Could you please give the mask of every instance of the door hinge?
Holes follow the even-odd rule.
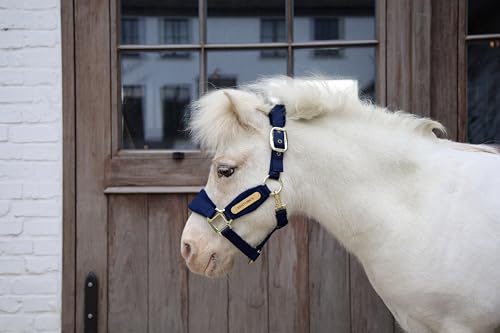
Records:
[[[97,277],[94,272],[89,272],[85,280],[84,306],[84,333],[97,333],[98,313],[98,282]]]

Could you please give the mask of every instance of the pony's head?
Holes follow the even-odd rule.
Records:
[[[231,89],[225,89],[209,93],[194,104],[190,125],[190,129],[194,140],[213,155],[212,163],[205,191],[216,206],[222,208],[243,191],[262,183],[268,172],[271,151],[269,145],[269,119],[267,115],[270,108],[260,95],[248,91]],[[235,255],[239,252],[237,248],[213,229],[206,217],[193,213],[189,218],[183,231],[181,243],[181,253],[191,271],[210,277],[222,276],[231,269]],[[254,246],[263,240],[276,224],[274,215],[273,200],[266,200],[257,210],[234,221],[231,228],[248,243]],[[224,220],[214,221],[217,227],[224,227]],[[272,187],[278,184],[268,184]]]

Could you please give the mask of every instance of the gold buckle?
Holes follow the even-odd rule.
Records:
[[[283,183],[281,179],[282,178],[276,179],[272,179],[268,174],[264,179],[262,183],[264,184],[262,185],[266,185],[266,182],[271,180],[277,182],[278,182],[279,186],[277,190],[271,191],[270,195],[275,195],[280,193],[283,187]]]
[[[288,148],[287,137],[287,133],[285,128],[279,127],[272,127],[270,131],[270,142],[271,148],[272,150],[277,152],[282,153],[286,152]],[[284,148],[279,148],[275,146],[274,141],[274,131],[278,131],[284,133],[284,138],[283,136],[284,144]]]
[[[215,207],[216,213],[212,218],[207,218],[207,221],[214,231],[220,234],[222,230],[223,230],[227,227],[231,228],[232,219],[228,220],[224,214],[225,210],[226,209],[222,209],[216,208]],[[218,217],[222,217],[222,218],[225,222],[225,224],[223,228],[217,228],[217,227],[214,222]]]

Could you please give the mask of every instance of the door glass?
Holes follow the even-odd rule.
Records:
[[[186,118],[189,114],[188,104],[198,97],[198,52],[183,51],[167,52],[123,52],[120,57],[121,73],[122,146],[126,149],[169,149],[182,150],[194,148],[186,133]]]
[[[285,0],[248,1],[220,0],[208,0],[207,35],[207,43],[251,43],[286,42],[285,16]]]
[[[500,40],[471,41],[468,45],[468,66],[467,70],[468,88],[468,140],[472,143],[500,143]]]
[[[295,67],[294,71],[296,75],[307,75],[313,73],[320,73],[332,77],[339,77],[345,80],[353,80],[357,81],[360,97],[374,101],[375,97],[375,49],[370,47],[364,48],[326,48],[304,49],[296,50],[294,54]]]
[[[468,0],[468,34],[487,34],[500,33],[500,1],[496,0]]]
[[[132,45],[137,44],[165,44],[169,45],[176,44],[187,44],[198,43],[199,36],[197,0],[173,1],[151,0],[146,1],[136,0],[121,0],[121,7],[120,34],[120,44]]]
[[[294,11],[294,40],[299,42],[312,41],[341,40],[350,40],[375,39],[375,1],[371,0],[351,1],[338,0],[320,1],[296,0]]]

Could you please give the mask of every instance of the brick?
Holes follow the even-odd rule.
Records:
[[[49,9],[53,8],[57,8],[58,2],[57,0],[42,0],[44,1],[38,0],[24,0],[23,3],[23,8],[29,10]]]
[[[23,223],[21,222],[4,222],[0,223],[0,236],[15,236],[20,235],[23,231]]]
[[[13,68],[6,68],[0,70],[0,85],[19,85],[23,84],[24,80],[24,73],[22,69],[18,68],[17,69]]]
[[[21,48],[24,44],[24,34],[22,31],[16,30],[10,30],[4,31],[0,30],[0,48]]]
[[[24,108],[22,112],[22,120],[27,123],[44,123],[42,122],[52,123],[61,119],[61,104],[55,104],[44,102],[40,103],[34,104],[29,107]]]
[[[24,67],[57,68],[60,64],[60,57],[55,53],[53,48],[35,47],[37,48],[26,48],[21,50],[20,62]]]
[[[18,182],[16,181],[25,182],[36,182],[43,178],[46,181],[60,181],[61,177],[61,165],[57,162],[38,161],[36,164],[29,161],[15,160],[16,161],[9,160],[4,161],[0,161],[0,181]]]
[[[62,184],[59,182],[42,182],[38,183],[25,183],[23,186],[23,195],[25,198],[44,199],[59,197],[62,195]]]
[[[24,265],[24,260],[22,259],[17,258],[11,259],[4,259],[0,258],[0,275],[12,274],[16,275],[21,274],[25,272]]]
[[[37,241],[34,241],[34,253],[37,255],[57,255],[61,253],[61,249],[62,245],[60,241],[61,240],[41,240]]]
[[[21,200],[13,201],[11,211],[14,217],[56,217],[60,216],[61,210],[60,206],[58,202],[54,200]]]
[[[23,311],[26,313],[52,312],[56,312],[58,309],[57,303],[58,304],[56,296],[39,296],[35,297],[29,296],[23,300]]]
[[[58,330],[59,328],[59,316],[57,315],[51,314],[53,315],[43,315],[36,318],[35,323],[35,329],[45,331],[50,330]]]
[[[9,183],[1,182],[0,180],[0,199],[18,199],[22,197],[23,193],[23,185],[20,183]]]
[[[0,297],[0,314],[5,313],[11,314],[16,313],[21,309],[23,302],[22,304],[22,299],[18,298],[8,297]]]
[[[62,148],[60,143],[48,144],[40,143],[38,144],[28,144],[22,145],[22,157],[24,160],[35,161],[55,161],[59,160],[60,156],[60,151]]]
[[[0,254],[14,255],[25,254],[29,254],[33,253],[33,242],[28,240],[10,240],[8,241],[0,241]]]
[[[23,155],[22,149],[20,149],[19,145],[14,144],[5,142],[0,142],[0,160],[9,160],[20,159],[24,156]]]
[[[8,127],[4,125],[0,125],[0,142],[4,142],[8,140]]]
[[[33,97],[32,101],[35,103],[55,103],[61,100],[61,89],[56,89],[55,90],[53,86],[43,85],[39,85],[41,86],[34,86],[33,89]]]
[[[45,277],[41,275],[36,276],[20,277],[16,279],[12,282],[12,286],[11,290],[13,294],[18,295],[29,295],[52,294],[58,292],[58,283],[57,279],[50,277]]]
[[[33,87],[13,86],[0,86],[0,102],[6,103],[25,102],[31,102],[33,99]]]
[[[50,31],[24,31],[23,36],[22,45],[30,47],[52,47],[56,46],[59,41],[59,34],[55,29]],[[42,0],[38,2],[43,2]]]
[[[4,295],[8,293],[10,291],[11,283],[10,279],[0,277],[0,295]]]
[[[59,141],[59,127],[52,125],[18,125],[10,127],[9,136],[9,141],[14,143],[43,142],[55,142]]]
[[[19,111],[19,107],[15,108],[10,105],[0,105],[0,123],[5,124],[13,124],[22,122],[22,113],[23,112]]]
[[[28,273],[37,274],[41,274],[53,272],[58,272],[60,268],[59,260],[60,261],[59,256],[46,256],[48,257],[34,258],[30,258],[26,259],[25,268]]]
[[[58,218],[53,221],[45,222],[34,221],[30,221],[24,222],[23,231],[26,235],[35,236],[54,236],[59,235],[61,230],[60,225],[61,223]],[[0,226],[1,228],[1,223]]]
[[[8,200],[0,200],[0,217],[7,215],[10,211],[11,207],[11,202]]]
[[[24,80],[23,82],[27,85],[39,85],[43,84],[48,85],[54,85],[58,82],[59,78],[59,72],[55,69],[35,69],[37,68],[24,72]]]
[[[0,316],[0,328],[3,330],[0,332],[12,333],[10,332],[22,333],[33,332],[33,326],[34,320],[32,317],[21,315]]]
[[[0,29],[22,29],[45,30],[52,30],[58,28],[58,19],[59,19],[57,11],[50,10],[32,11],[14,9],[12,10],[0,10]]]

